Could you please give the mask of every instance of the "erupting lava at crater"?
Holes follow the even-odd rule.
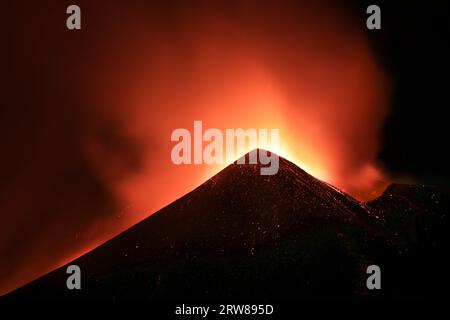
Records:
[[[138,12],[129,13],[131,22],[126,33],[117,32],[114,39],[97,44],[112,49],[92,67],[93,77],[89,87],[96,115],[92,120],[91,130],[87,129],[87,154],[99,176],[113,193],[143,218],[191,190],[220,170],[224,165],[199,165],[175,166],[170,160],[171,149],[170,136],[174,129],[191,127],[194,120],[202,120],[205,126],[224,131],[229,128],[277,128],[280,133],[280,145],[275,152],[292,161],[318,178],[334,185],[362,201],[376,197],[387,184],[376,159],[379,148],[379,133],[387,111],[388,81],[364,35],[345,12],[328,5],[305,4],[293,12],[281,4],[251,7],[235,3],[237,11],[221,11],[212,4],[186,9],[171,8],[176,23],[168,25],[152,20]],[[257,147],[270,148],[266,145],[250,145],[242,152],[247,152]]]
[[[194,120],[201,120],[205,126],[225,132],[229,129],[279,129],[279,145],[249,144],[242,153],[258,148],[268,149],[287,159],[317,178],[333,185],[360,200],[375,198],[387,183],[377,159],[379,148],[379,133],[388,110],[389,82],[356,18],[329,2],[306,1],[266,2],[228,1],[226,6],[215,1],[169,4],[164,1],[138,2],[110,2],[106,5],[93,3],[83,12],[90,26],[68,39],[66,33],[56,34],[67,46],[56,49],[51,32],[60,32],[57,27],[43,31],[44,42],[58,58],[36,58],[36,65],[22,67],[40,71],[41,62],[49,65],[47,75],[53,81],[37,99],[43,104],[55,101],[42,116],[51,118],[36,135],[36,146],[31,153],[39,153],[35,167],[21,173],[15,186],[26,185],[23,198],[14,193],[3,211],[15,213],[11,220],[28,225],[30,215],[39,226],[33,226],[33,249],[27,254],[3,250],[11,262],[4,274],[10,274],[2,290],[13,288],[45,272],[83,250],[108,239],[190,192],[237,158],[229,159],[223,164],[201,164],[175,165],[171,160],[171,133],[178,128],[191,128]],[[6,230],[4,243],[8,250],[17,242],[17,233]],[[42,212],[51,213],[49,220],[39,219]],[[60,24],[60,16],[52,16],[52,23]],[[75,51],[72,61],[64,55]],[[74,120],[72,125],[66,125],[67,119]],[[75,183],[66,183],[68,175]],[[62,100],[67,109],[59,108]],[[84,48],[78,55],[78,44]],[[38,49],[43,44],[32,42]],[[72,225],[67,232],[62,226]],[[35,203],[39,204],[41,211],[35,209]],[[31,231],[24,227],[23,234]],[[61,83],[67,87],[63,93]],[[31,82],[33,90],[38,86]]]

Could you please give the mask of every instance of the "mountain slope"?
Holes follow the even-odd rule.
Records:
[[[349,196],[314,178],[287,160],[280,158],[280,171],[274,176],[260,176],[260,164],[231,165],[193,191],[121,234],[71,263],[79,265],[82,271],[82,290],[70,290],[66,289],[66,266],[60,268],[9,295],[7,299],[98,299],[144,298],[157,299],[181,299],[266,298],[289,299],[320,297],[359,297],[380,295],[366,289],[366,267],[371,264],[379,264],[388,269],[401,261],[397,253],[398,246],[375,216],[383,216],[375,207],[375,203],[367,204],[368,211]],[[396,291],[394,282],[383,286],[383,294],[388,295]]]

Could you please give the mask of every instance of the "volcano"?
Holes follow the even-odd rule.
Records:
[[[180,299],[223,299],[227,298],[278,299],[327,298],[367,298],[441,295],[440,285],[429,282],[431,268],[429,262],[443,266],[443,252],[448,249],[446,230],[450,205],[448,193],[430,187],[391,185],[380,198],[368,203],[361,203],[330,185],[313,177],[294,164],[280,157],[279,170],[276,175],[260,175],[261,164],[232,164],[191,192],[95,249],[62,267],[7,295],[6,299]],[[368,290],[366,286],[366,267],[373,264],[379,265],[382,271],[382,290]],[[82,273],[82,290],[67,290],[67,265],[79,265]],[[435,270],[433,279],[439,278],[440,273]],[[418,281],[409,282],[411,276]]]

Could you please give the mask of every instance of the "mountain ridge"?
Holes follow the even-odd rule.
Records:
[[[365,283],[367,265],[383,262],[387,265],[398,263],[398,245],[388,227],[383,230],[383,221],[376,216],[386,216],[376,208],[391,204],[385,200],[377,207],[376,202],[365,204],[366,208],[356,200],[312,176],[281,156],[277,175],[265,176],[259,174],[260,164],[231,164],[195,189],[117,236],[68,264],[13,292],[10,296],[34,299],[56,298],[60,299],[137,298],[166,299],[189,297],[200,298],[246,297],[275,298],[286,299],[294,295],[298,297],[357,297],[369,295]],[[78,264],[83,271],[84,289],[70,291],[65,288],[66,266],[72,264]],[[387,292],[395,292],[387,286]]]

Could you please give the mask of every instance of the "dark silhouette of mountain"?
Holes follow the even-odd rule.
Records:
[[[392,295],[398,297],[431,297],[438,298],[449,297],[448,288],[450,284],[450,278],[446,275],[450,267],[448,256],[450,249],[449,233],[450,229],[450,193],[446,190],[431,186],[419,185],[391,184],[380,197],[366,204],[367,208],[379,216],[382,225],[380,229],[386,234],[386,238],[393,244],[397,251],[396,255],[388,260],[391,280],[396,286]]]
[[[409,264],[419,261],[428,247],[439,241],[439,251],[446,248],[446,229],[448,222],[449,196],[436,190],[418,186],[391,185],[381,197],[364,205],[328,184],[316,179],[289,161],[280,158],[278,174],[270,176],[260,175],[261,164],[232,164],[191,192],[114,238],[70,263],[80,266],[82,273],[82,290],[70,290],[66,288],[66,265],[7,295],[5,299],[121,299],[134,298],[157,299],[201,299],[250,298],[255,299],[345,298],[423,296],[421,289],[427,288],[425,281],[418,286],[407,281],[417,268]],[[380,265],[382,272],[382,290],[367,290],[366,285],[366,267],[372,264]],[[432,252],[425,259],[435,259],[437,252]],[[421,273],[416,278],[424,279],[428,276]],[[401,276],[405,268],[409,270],[407,276]],[[440,294],[439,290],[432,288],[434,294]]]

